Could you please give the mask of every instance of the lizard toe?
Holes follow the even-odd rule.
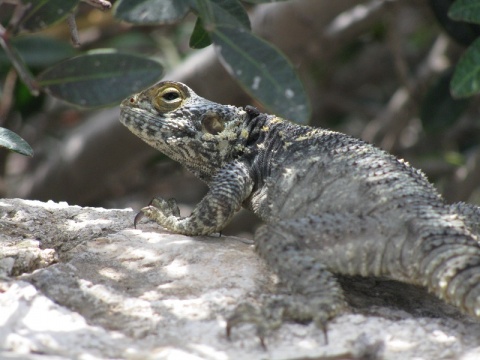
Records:
[[[156,197],[151,200],[149,205],[141,211],[147,210],[146,211],[151,213],[160,212],[165,216],[173,216],[178,217],[180,216],[180,212],[179,208],[175,199],[173,198],[166,200],[160,197]]]
[[[301,295],[281,294],[267,297],[260,308],[250,303],[244,303],[238,306],[233,313],[227,320],[226,333],[227,338],[231,339],[232,329],[241,324],[252,324],[255,328],[257,337],[259,338],[262,347],[266,349],[265,339],[275,331],[281,327],[284,322],[289,321],[305,324],[313,321],[314,323],[323,333],[325,344],[328,344],[328,335],[327,326],[329,321],[344,308],[315,299],[311,299]]]
[[[265,336],[267,331],[265,326],[265,322],[263,318],[261,310],[257,307],[249,303],[243,303],[238,306],[230,317],[227,318],[226,333],[227,339],[231,340],[232,329],[237,326],[241,324],[247,323],[255,325],[257,335],[260,341],[261,346],[266,349],[265,340]]]

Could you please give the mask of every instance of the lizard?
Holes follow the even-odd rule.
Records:
[[[244,322],[254,323],[263,346],[265,335],[285,320],[312,321],[326,333],[327,322],[347,309],[344,294],[335,275],[353,275],[381,277],[420,286],[474,318],[480,317],[480,207],[465,203],[447,204],[423,173],[406,162],[364,141],[339,132],[296,124],[273,115],[265,114],[250,105],[244,108],[220,104],[204,99],[182,82],[164,81],[127,98],[121,104],[120,120],[133,134],[179,163],[208,185],[209,191],[187,217],[181,217],[176,201],[156,198],[135,217],[135,225],[141,216],[145,216],[172,232],[188,235],[207,235],[220,232],[242,206],[256,214],[264,223],[255,233],[255,249],[276,274],[285,292],[272,297],[260,309],[247,304],[239,306],[227,321],[227,336],[233,327]]]

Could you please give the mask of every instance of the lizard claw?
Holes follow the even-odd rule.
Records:
[[[142,212],[144,211],[139,211],[136,215],[134,219],[134,227],[136,230],[137,223],[146,215]]]
[[[314,318],[314,322],[317,327],[318,328],[323,332],[325,345],[328,345],[329,342],[328,339],[327,320],[324,318]]]

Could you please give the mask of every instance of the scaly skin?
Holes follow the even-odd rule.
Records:
[[[276,272],[281,282],[292,295],[279,295],[261,311],[248,307],[239,308],[229,321],[227,330],[241,322],[256,322],[259,336],[263,339],[269,328],[266,320],[278,327],[285,318],[301,321],[312,320],[323,329],[326,322],[346,307],[342,292],[333,274],[380,276],[425,287],[440,298],[475,317],[480,317],[480,245],[477,237],[480,226],[480,209],[468,204],[447,205],[422,173],[408,164],[365,142],[337,132],[297,125],[271,115],[262,114],[250,107],[243,109],[211,102],[198,96],[184,84],[173,82],[162,82],[123,101],[121,107],[121,122],[141,139],[180,163],[209,185],[209,191],[188,217],[181,217],[175,204],[158,198],[141,212],[170,231],[190,235],[204,235],[221,231],[242,205],[251,210],[267,223],[255,233],[256,250]]]

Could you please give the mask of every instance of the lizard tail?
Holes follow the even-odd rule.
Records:
[[[417,271],[417,279],[424,279],[422,285],[426,286],[429,290],[447,302],[456,306],[466,313],[480,318],[480,243],[475,235],[471,234],[465,226],[460,227],[447,224],[443,226],[436,226],[426,225],[416,229],[420,231],[419,240],[414,248],[414,255]]]

